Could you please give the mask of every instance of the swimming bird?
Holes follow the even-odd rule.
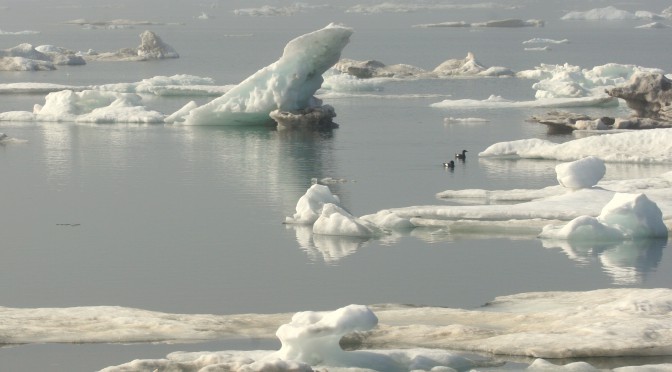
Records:
[[[469,152],[466,150],[462,150],[462,152],[461,153],[457,153],[455,154],[455,158],[462,160],[465,160],[466,158],[466,152]]]
[[[446,162],[448,163],[444,162],[443,164],[445,168],[453,169],[455,166],[454,161],[450,160],[452,161]]]

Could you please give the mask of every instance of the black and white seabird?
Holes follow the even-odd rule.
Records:
[[[457,153],[455,154],[455,158],[462,160],[465,160],[466,158],[466,152],[469,152],[466,150],[462,150],[462,152],[461,153]]]

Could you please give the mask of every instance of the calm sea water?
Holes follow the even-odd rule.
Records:
[[[580,290],[625,286],[669,287],[672,282],[672,262],[665,241],[631,250],[623,246],[593,247],[580,254],[582,260],[571,260],[561,249],[545,248],[537,238],[479,234],[457,237],[439,230],[417,230],[407,236],[383,240],[360,240],[338,237],[314,237],[304,228],[282,225],[314,178],[332,177],[346,180],[330,186],[352,213],[359,216],[387,208],[424,204],[443,204],[433,195],[447,189],[494,189],[539,188],[556,184],[553,161],[478,160],[476,154],[495,142],[535,137],[560,142],[574,137],[549,135],[544,126],[524,121],[541,110],[438,110],[428,106],[444,98],[417,98],[418,94],[441,94],[456,98],[486,99],[492,93],[516,100],[533,99],[532,81],[512,79],[454,79],[388,83],[378,97],[349,97],[326,100],[337,109],[339,128],[328,132],[279,132],[271,128],[189,127],[165,125],[89,125],[62,123],[0,123],[0,131],[29,142],[0,146],[0,193],[3,197],[1,218],[0,307],[63,307],[93,305],[114,305],[181,313],[266,313],[334,309],[348,304],[402,303],[474,308],[497,296],[529,291]],[[519,9],[366,15],[344,13],[341,7],[284,17],[235,17],[230,10],[262,4],[218,2],[209,5],[121,2],[109,7],[93,1],[81,6],[57,6],[31,1],[11,4],[0,12],[3,31],[38,30],[40,35],[0,36],[0,49],[26,42],[105,51],[139,45],[138,33],[150,28],[181,54],[181,59],[142,63],[94,63],[47,72],[1,73],[2,82],[43,82],[79,85],[131,82],[160,75],[187,74],[211,77],[220,85],[235,83],[277,59],[288,40],[337,20],[356,29],[342,56],[355,59],[375,59],[388,63],[406,63],[429,69],[450,58],[462,58],[471,50],[482,64],[524,70],[545,63],[571,63],[587,68],[615,61],[672,70],[666,50],[670,30],[634,30],[646,21],[564,22],[558,20],[568,10],[588,10],[564,1],[543,12],[541,2],[521,1]],[[35,345],[0,349],[0,364],[29,371],[47,366],[52,370],[91,370],[140,358],[160,357],[173,350],[172,345]],[[544,19],[547,27],[511,29],[412,29],[413,24],[453,21],[480,21],[505,18]],[[62,22],[81,18],[100,20],[123,18],[163,23],[158,25],[117,30],[88,30]],[[671,170],[669,166],[609,165],[607,178],[625,178],[655,175]],[[6,95],[0,101],[0,111],[31,110],[34,103],[44,103],[43,95]],[[546,52],[524,52],[522,42],[535,37],[571,40]],[[170,113],[194,97],[146,98],[148,107]],[[243,341],[190,345],[189,350],[261,347]],[[471,156],[450,173],[440,165],[464,148]],[[478,117],[490,120],[480,124],[443,124],[444,117]],[[646,1],[627,9],[659,12],[668,5]],[[604,256],[635,273],[624,279],[616,268],[603,266]],[[203,10],[213,17],[206,21],[195,19]],[[619,109],[593,112],[616,115]],[[28,6],[42,8],[42,12],[27,11]]]

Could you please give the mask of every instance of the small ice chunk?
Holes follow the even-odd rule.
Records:
[[[337,195],[332,194],[328,186],[317,184],[313,184],[298,201],[296,207],[296,213],[291,217],[286,217],[285,223],[306,224],[313,224],[321,215],[323,206],[330,203],[336,205],[340,205],[340,200]]]
[[[589,156],[573,162],[559,164],[555,168],[558,182],[564,187],[572,189],[590,188],[597,184],[604,176],[606,172],[606,167],[604,161],[597,157],[593,156]]]

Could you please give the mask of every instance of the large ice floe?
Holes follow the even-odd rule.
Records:
[[[577,292],[535,292],[501,296],[474,310],[388,304],[368,306],[352,304],[333,311],[304,311],[293,314],[243,314],[225,315],[203,314],[170,314],[119,307],[87,307],[30,309],[0,308],[4,320],[0,325],[0,341],[4,344],[66,342],[181,342],[243,337],[262,339],[280,339],[280,350],[174,352],[161,359],[137,359],[120,365],[103,368],[105,372],[157,370],[194,371],[408,371],[458,371],[479,370],[502,365],[508,356],[525,356],[535,358],[573,358],[671,355],[672,346],[672,289],[619,288]],[[562,366],[560,361],[537,359],[529,366],[528,370],[598,371],[588,363],[575,361]],[[672,364],[640,366],[640,371],[670,370]],[[613,370],[623,372],[631,369],[621,367]]]
[[[392,232],[420,227],[432,227],[445,228],[452,232],[479,229],[484,233],[488,231],[506,231],[510,234],[527,234],[535,236],[544,232],[541,236],[557,239],[582,238],[595,241],[602,232],[605,240],[652,239],[666,238],[672,222],[672,172],[642,180],[602,181],[606,168],[605,162],[672,163],[672,129],[657,130],[617,133],[582,138],[560,144],[538,139],[521,140],[493,144],[478,155],[483,158],[527,158],[557,160],[568,162],[557,166],[556,171],[559,185],[537,190],[448,190],[436,194],[440,198],[467,198],[489,202],[518,202],[513,204],[453,205],[434,205],[403,207],[382,210],[376,213],[358,217],[353,216],[343,208],[335,208],[331,205],[340,206],[338,197],[333,195],[326,185],[313,185],[299,201],[294,216],[286,218],[285,222],[311,225],[314,234],[378,237]],[[592,229],[596,234],[580,233]]]
[[[272,123],[271,113],[275,111],[273,118],[283,126],[303,125],[309,114],[317,125],[323,124],[335,115],[334,111],[314,96],[315,92],[320,88],[323,81],[322,74],[339,60],[341,51],[348,43],[353,30],[336,24],[331,24],[324,28],[301,36],[291,41],[285,46],[283,54],[279,60],[257,72],[220,97],[206,104],[190,110],[183,116],[174,118],[176,122],[188,125],[242,125]]]

